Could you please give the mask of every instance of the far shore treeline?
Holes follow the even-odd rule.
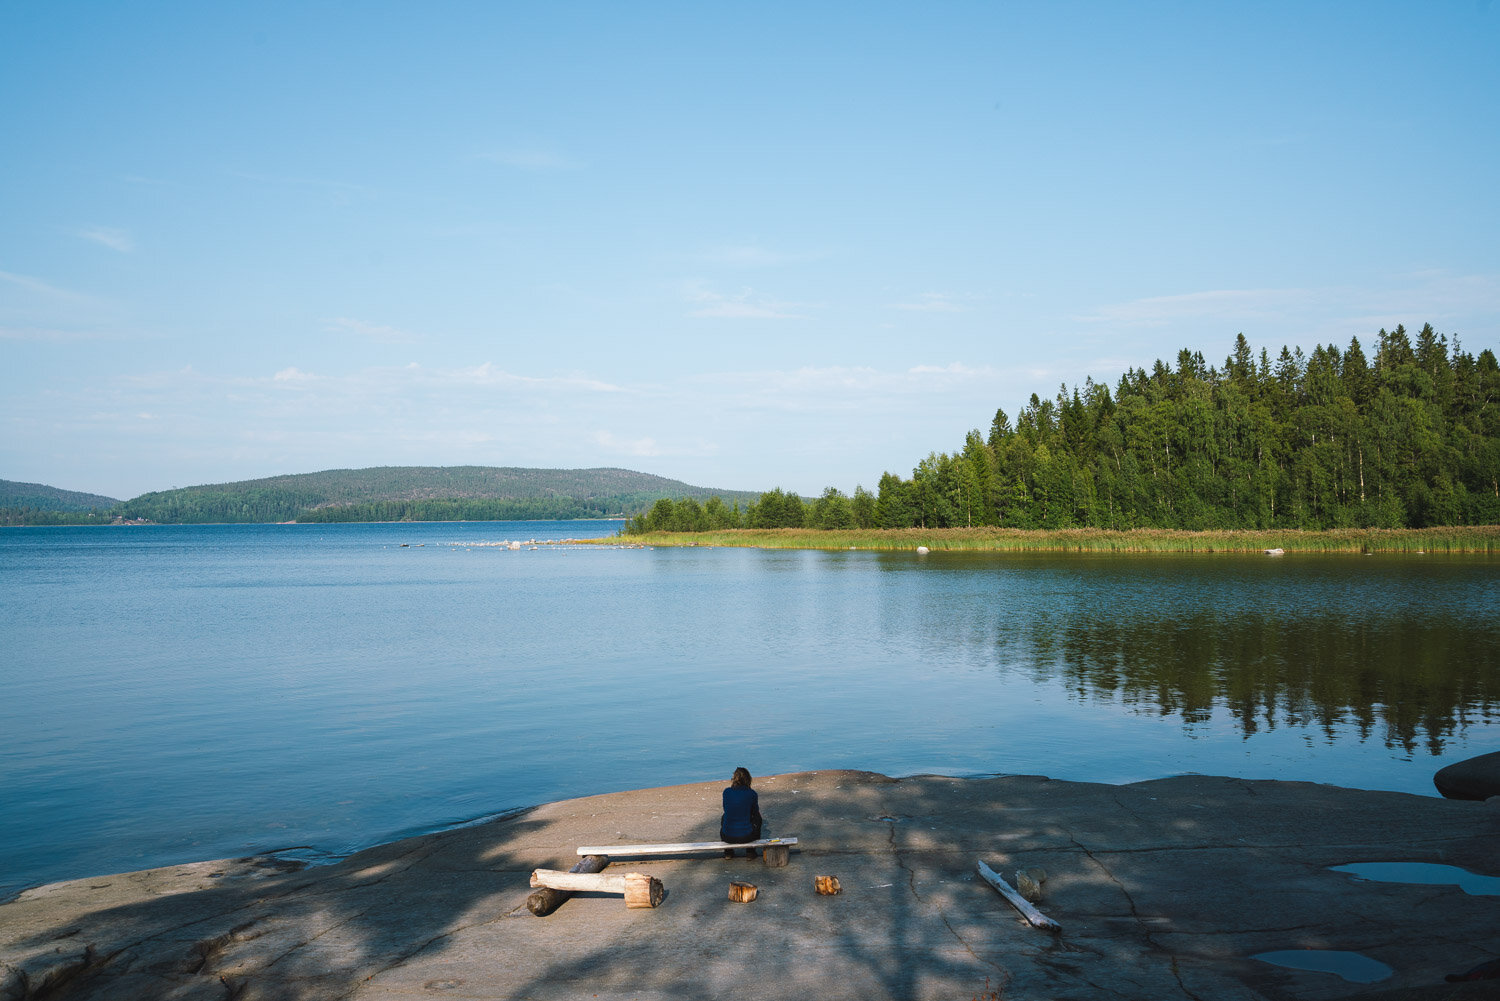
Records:
[[[658,476],[616,468],[567,469],[461,466],[457,467],[385,467],[333,470],[153,492],[125,501],[0,480],[0,524],[17,525],[143,523],[178,524],[313,522],[552,520],[622,518],[644,509],[663,496],[707,498],[717,492]],[[728,494],[739,504],[755,499],[754,491]]]
[[[662,500],[629,523],[626,533],[719,532],[730,529],[892,530],[965,528],[1231,531],[1429,528],[1500,523],[1500,367],[1491,349],[1471,356],[1426,324],[1413,342],[1403,327],[1378,333],[1371,359],[1356,337],[1344,351],[1333,345],[1255,354],[1242,334],[1221,368],[1206,364],[1202,354],[1183,349],[1174,368],[1158,360],[1152,368],[1127,370],[1113,390],[1090,379],[1047,400],[1034,394],[1014,419],[997,409],[987,431],[971,430],[958,451],[930,453],[907,478],[885,472],[874,495],[860,486],[851,497],[832,487],[812,501],[775,489],[742,510],[719,501]]]

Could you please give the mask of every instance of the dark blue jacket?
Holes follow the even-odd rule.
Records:
[[[758,796],[754,788],[730,786],[723,790],[723,817],[721,825],[721,833],[727,838],[748,837],[754,833],[760,819],[758,807]]]

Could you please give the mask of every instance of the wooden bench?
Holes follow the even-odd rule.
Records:
[[[579,856],[595,855],[608,857],[674,855],[689,854],[745,848],[761,848],[765,864],[771,867],[785,866],[789,859],[790,846],[796,845],[799,841],[795,836],[763,839],[742,843],[732,843],[720,841],[704,842],[631,845],[587,846],[576,849]]]

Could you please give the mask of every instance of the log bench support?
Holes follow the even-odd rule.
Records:
[[[573,892],[599,892],[623,895],[627,908],[656,908],[664,898],[664,887],[659,879],[642,873],[615,874],[572,872],[538,869],[531,874],[530,886]]]
[[[609,856],[651,856],[704,853],[729,849],[760,848],[766,866],[781,867],[788,865],[790,847],[799,843],[796,837],[763,839],[744,843],[731,843],[720,841],[705,842],[599,846],[586,846],[576,849],[580,856],[600,855]]]
[[[528,896],[526,903],[528,910],[536,916],[541,917],[549,915],[553,912],[572,896],[572,891],[543,886]],[[602,855],[587,855],[571,868],[570,873],[599,873],[608,865],[609,859]]]

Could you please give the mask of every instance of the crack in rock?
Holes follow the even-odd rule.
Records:
[[[1152,951],[1169,959],[1171,974],[1183,996],[1194,1001],[1203,1001],[1187,986],[1182,977],[1177,956],[1156,940],[1156,932],[1140,912],[1131,893],[1104,863],[1086,846],[1070,835],[1074,844],[1104,875],[1119,891],[1127,902],[1133,923],[1140,930],[1143,940]],[[1230,934],[1225,931],[1215,934]]]
[[[908,854],[895,845],[895,823],[890,823],[888,830],[888,847],[899,868],[907,874],[907,886],[914,899],[921,903],[922,897],[916,886],[915,871],[908,865],[904,856]],[[920,854],[918,851],[913,854]]]

